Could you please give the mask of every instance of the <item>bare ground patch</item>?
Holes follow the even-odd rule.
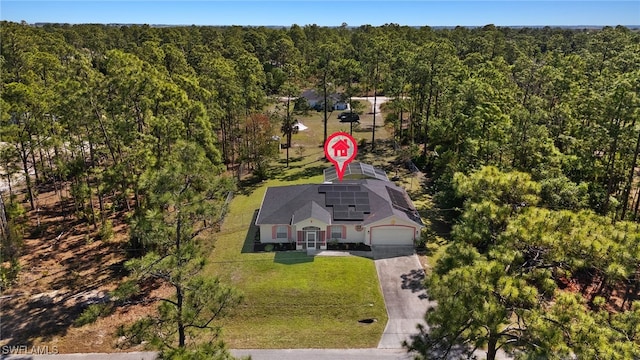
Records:
[[[73,323],[88,305],[112,301],[109,293],[127,276],[124,266],[127,256],[128,235],[123,212],[113,212],[109,217],[113,224],[113,237],[106,240],[99,239],[97,230],[86,221],[77,219],[73,212],[73,208],[68,199],[62,198],[55,192],[43,190],[37,197],[37,209],[29,212],[29,222],[25,232],[24,245],[20,259],[21,268],[16,283],[0,296],[0,345],[42,345],[57,346],[60,353],[81,352],[114,352],[117,340],[115,333],[119,325],[130,323],[154,310],[154,299],[167,293],[168,289],[150,285],[139,299],[115,308],[111,314],[85,326],[77,327]]]

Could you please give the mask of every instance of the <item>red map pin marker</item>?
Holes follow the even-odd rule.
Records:
[[[330,135],[325,142],[324,147],[325,157],[333,163],[336,169],[339,180],[342,181],[345,168],[357,155],[357,144],[354,138],[346,132],[338,132]]]

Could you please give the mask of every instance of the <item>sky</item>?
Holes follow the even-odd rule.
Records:
[[[344,23],[350,26],[370,25],[377,26],[389,23],[412,26],[482,26],[488,24],[500,26],[517,26],[640,25],[640,0],[620,1],[554,1],[550,0],[532,1],[517,0],[505,1],[464,1],[453,0],[443,1],[429,0],[397,1],[382,0],[366,1],[331,0],[229,1],[202,0],[196,1],[179,1],[75,0],[58,1],[0,0],[0,19],[16,22],[25,21],[29,23],[45,22],[79,24],[84,23],[151,24],[178,25],[248,25],[255,26],[281,25],[286,26],[316,24],[320,26],[339,26]]]

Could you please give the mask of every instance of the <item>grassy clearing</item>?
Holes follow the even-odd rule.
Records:
[[[308,116],[298,118],[310,129],[293,136],[289,168],[284,167],[284,150],[279,161],[272,170],[272,179],[246,187],[236,195],[230,206],[229,212],[215,243],[206,272],[231,284],[245,295],[244,304],[232,311],[223,324],[225,341],[231,348],[345,348],[376,347],[386,324],[387,316],[373,260],[356,257],[310,257],[304,252],[250,253],[256,229],[252,225],[267,187],[300,183],[322,183],[322,170],[330,165],[322,159],[323,113],[311,111]],[[348,131],[348,124],[339,124],[334,111],[329,118],[329,134],[336,131]],[[372,318],[379,320],[371,324],[361,324],[357,320]],[[380,129],[380,136],[385,137],[384,129]]]

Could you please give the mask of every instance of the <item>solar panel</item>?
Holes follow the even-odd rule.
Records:
[[[330,197],[327,195],[326,194],[325,201],[325,206],[331,206],[338,205],[342,202],[341,201],[339,197]]]
[[[349,217],[349,213],[347,212],[343,212],[335,211],[335,209],[333,214],[334,216],[334,220],[350,220]]]
[[[364,220],[366,214],[370,213],[369,194],[360,185],[332,184],[327,184],[318,186],[318,193],[325,193],[325,207],[333,207],[333,220],[345,220],[349,221]]]
[[[391,188],[387,186],[386,188],[390,198],[393,205],[393,206],[405,211],[409,210],[413,210],[412,206],[409,203],[407,199],[401,191],[394,189]]]
[[[344,205],[355,205],[355,200],[353,197],[346,194],[341,197],[341,204]]]

